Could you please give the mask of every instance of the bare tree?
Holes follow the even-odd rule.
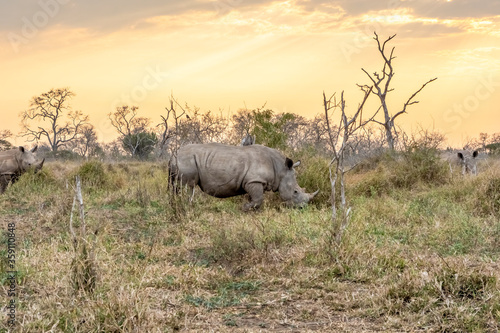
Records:
[[[160,149],[159,157],[163,157],[165,153],[169,150],[172,152],[176,151],[179,147],[178,132],[179,124],[182,118],[186,113],[182,107],[172,95],[169,100],[170,106],[165,108],[166,112],[167,112],[166,116],[160,115],[162,122],[155,127],[160,129],[159,151]],[[171,124],[170,118],[174,122]],[[180,111],[176,109],[180,107]]]
[[[298,150],[308,145],[311,140],[310,135],[311,137],[310,125],[309,120],[299,115],[287,113],[279,113],[274,116],[277,120],[276,123],[282,122],[282,130],[286,135],[286,140],[285,144],[287,149]]]
[[[367,120],[362,121],[362,110],[372,90],[372,86],[367,89],[363,89],[364,93],[363,99],[355,113],[351,118],[347,117],[345,106],[344,94],[342,91],[340,102],[337,104],[334,93],[328,100],[323,92],[323,103],[328,132],[329,139],[333,152],[333,157],[330,163],[329,170],[329,177],[331,185],[332,228],[332,242],[338,246],[342,239],[343,234],[349,224],[351,208],[347,206],[344,178],[346,173],[353,168],[345,165],[345,155],[351,139],[356,132],[361,129],[375,117],[377,113]],[[340,111],[338,118],[338,130],[334,130],[330,120],[333,114],[336,110]],[[337,181],[340,181],[340,206],[338,209],[336,204],[337,198]]]
[[[93,125],[89,124],[83,126],[81,130],[81,135],[77,139],[73,141],[68,145],[71,150],[75,152],[81,156],[87,158],[91,156],[95,156],[100,147],[98,140],[96,131]]]
[[[499,143],[500,141],[500,133],[496,133],[492,134],[489,138],[489,143]]]
[[[108,116],[113,126],[122,136],[124,136],[140,132],[147,130],[150,123],[150,119],[143,117],[138,117],[137,114],[138,107],[134,106],[130,107],[127,105],[123,105],[125,106],[117,107],[115,113],[109,113]]]
[[[33,98],[30,103],[30,108],[20,114],[22,121],[22,130],[21,135],[27,137],[29,141],[37,141],[43,138],[47,139],[52,151],[56,151],[62,146],[78,138],[83,127],[88,124],[89,117],[85,115],[80,111],[73,111],[69,105],[69,101],[75,94],[67,88],[61,89],[54,89]],[[40,125],[31,125],[33,121],[38,122]]]
[[[490,136],[486,133],[480,133],[479,138],[479,140],[481,144],[481,148],[484,152],[486,149],[486,145],[488,141],[488,136]]]
[[[255,118],[253,112],[246,108],[244,109],[239,109],[236,113],[232,115],[230,125],[231,123],[231,129],[229,132],[229,142],[233,144],[238,144],[243,137],[249,136],[253,136],[253,130],[255,126]]]
[[[365,125],[360,130],[354,133],[350,144],[349,145],[350,155],[356,159],[365,158],[370,155],[375,154],[383,147],[386,141],[384,132],[380,130],[378,126],[376,128],[370,124]]]
[[[3,150],[7,150],[11,148],[12,146],[12,145],[7,139],[13,136],[12,132],[9,130],[3,130],[1,131],[0,132],[0,151]]]
[[[138,107],[134,106],[130,107],[125,105],[126,106],[117,107],[116,112],[107,114],[111,122],[111,123],[120,134],[120,140],[124,149],[134,157],[141,159],[145,159],[153,150],[158,140],[155,133],[149,130],[149,127],[151,120],[145,117],[138,117],[137,114]]]
[[[387,143],[390,149],[394,149],[395,145],[395,127],[394,123],[396,118],[407,112],[407,107],[414,104],[419,103],[419,101],[414,100],[417,94],[428,84],[436,80],[437,78],[431,79],[422,85],[422,87],[412,94],[404,104],[402,109],[393,114],[389,110],[386,99],[388,94],[394,90],[390,85],[395,74],[392,61],[396,58],[394,54],[395,47],[392,48],[388,55],[386,51],[386,44],[393,39],[397,35],[392,35],[382,43],[380,42],[379,37],[375,31],[374,34],[374,40],[377,42],[378,50],[383,59],[384,64],[381,73],[375,72],[371,75],[363,68],[361,69],[370,79],[374,86],[373,93],[379,97],[381,107],[384,113],[384,122],[373,120],[385,128]],[[370,87],[364,85],[365,90]]]
[[[122,143],[118,140],[120,139],[116,139],[116,140],[103,144],[103,150],[106,155],[114,159],[118,159],[122,157],[123,155],[123,148]]]
[[[310,141],[309,144],[314,147],[317,151],[321,151],[328,154],[332,152],[330,145],[328,124],[330,123],[330,119],[328,122],[325,114],[319,114],[309,121],[309,125],[308,127],[309,133],[308,137]],[[338,132],[338,127],[335,125],[333,125],[330,130],[334,132]]]
[[[400,131],[402,139],[400,140],[402,147],[405,151],[410,151],[415,148],[437,150],[442,146],[445,141],[445,135],[433,129],[425,128],[421,125],[418,125],[417,129],[410,134],[404,133],[401,129]]]
[[[226,133],[228,125],[228,120],[222,115],[222,111],[218,115],[209,111],[202,113],[199,108],[195,107],[193,109],[186,105],[184,109],[187,115],[178,121],[177,130],[177,134],[182,144],[183,143],[196,143],[219,142],[226,142],[227,138]]]
[[[174,154],[181,145],[188,143],[228,142],[227,128],[229,124],[228,119],[222,115],[222,111],[217,114],[210,111],[200,113],[200,109],[196,107],[192,108],[187,105],[182,105],[171,95],[169,99],[169,107],[165,107],[166,115],[161,115],[162,122],[156,125],[158,135],[159,139],[158,143],[159,155],[161,157],[167,153],[170,155]]]

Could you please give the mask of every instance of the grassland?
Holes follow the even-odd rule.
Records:
[[[241,211],[242,197],[221,200],[209,197],[197,191],[194,204],[189,205],[185,197],[171,197],[167,185],[167,166],[162,163],[142,162],[106,163],[96,162],[76,163],[48,162],[41,173],[25,175],[0,197],[0,249],[2,300],[8,300],[7,228],[9,223],[15,223],[17,287],[16,332],[370,332],[497,332],[500,327],[500,164],[494,160],[481,161],[479,177],[463,177],[429,154],[412,152],[398,157],[380,156],[362,164],[347,176],[347,193],[353,216],[340,245],[333,244],[326,160],[313,155],[305,156],[298,177],[299,183],[311,190],[322,189],[316,203],[300,210],[284,208],[275,193],[270,193],[260,211],[246,214]],[[96,285],[92,290],[75,287],[75,263],[82,253],[76,253],[69,226],[74,194],[74,177],[77,173],[82,179],[88,249],[93,249],[92,267]],[[0,331],[7,332],[7,318],[4,312],[0,325]],[[73,211],[76,230],[81,229],[77,211]]]

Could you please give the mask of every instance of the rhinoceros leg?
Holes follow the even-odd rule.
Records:
[[[250,198],[250,200],[248,203],[244,204],[243,209],[244,211],[248,211],[254,209],[258,209],[262,204],[264,197],[264,188],[262,184],[260,183],[250,183],[245,186],[245,191],[249,194]]]
[[[0,175],[0,194],[3,194],[5,191],[11,179],[10,175]]]

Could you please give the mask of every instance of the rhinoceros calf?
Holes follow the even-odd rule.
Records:
[[[260,145],[236,146],[212,143],[208,144],[195,144],[187,145],[179,149],[176,156],[172,157],[169,167],[169,182],[177,192],[178,183],[185,184],[191,187],[194,194],[194,188],[197,184],[202,191],[214,197],[223,198],[249,193],[250,199],[243,207],[245,211],[259,208],[263,201],[265,191],[279,192],[281,199],[291,206],[303,206],[313,199],[319,190],[311,194],[307,193],[297,184],[294,168],[299,165],[300,161],[294,164],[292,160],[284,157],[279,151]]]
[[[27,150],[21,146],[20,147],[5,151],[0,151],[0,194],[3,193],[10,182],[14,183],[20,176],[31,168],[33,168],[37,171],[41,169],[45,159],[38,163],[33,153],[37,150],[37,145],[31,150]]]

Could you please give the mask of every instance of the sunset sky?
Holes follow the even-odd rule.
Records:
[[[18,0],[0,2],[0,62],[1,84],[0,95],[1,115],[0,130],[9,129],[16,134],[20,131],[19,113],[28,108],[30,99],[53,88],[69,87],[76,95],[71,102],[72,108],[89,114],[101,141],[108,141],[116,137],[106,115],[118,106],[125,104],[139,106],[139,113],[158,123],[171,93],[181,102],[206,110],[221,111],[226,115],[245,107],[252,109],[265,105],[277,112],[291,112],[311,118],[322,111],[322,94],[345,91],[348,107],[355,108],[362,96],[356,84],[366,84],[370,81],[360,68],[369,72],[380,71],[382,63],[372,36],[375,29],[382,39],[398,34],[388,45],[396,47],[394,91],[388,98],[393,112],[398,112],[406,99],[430,78],[439,77],[418,95],[419,104],[411,106],[408,114],[397,119],[409,131],[420,126],[431,127],[444,133],[453,145],[459,145],[482,132],[500,133],[500,0],[340,0],[336,1],[302,0],[277,1],[263,0],[141,0]],[[371,96],[370,111],[375,108],[376,96]],[[23,138],[13,138],[16,144],[24,142]]]

